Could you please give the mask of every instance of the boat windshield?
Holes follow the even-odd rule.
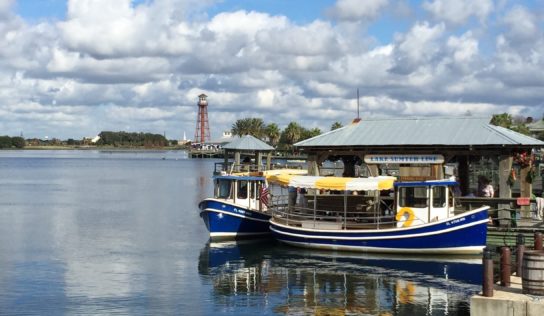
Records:
[[[237,181],[238,186],[237,191],[237,198],[242,199],[247,199],[248,197],[248,181],[242,180],[238,180],[240,181]]]
[[[232,180],[226,179],[218,179],[217,182],[217,186],[216,197],[219,198],[227,199],[231,197],[231,188]]]
[[[399,187],[399,207],[409,207],[422,208],[428,206],[427,195],[427,187],[423,186],[419,187]]]
[[[437,208],[441,208],[446,206],[446,187],[444,186],[433,186],[432,189],[433,198],[432,202],[432,206]]]

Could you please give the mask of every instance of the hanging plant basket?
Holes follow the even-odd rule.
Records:
[[[534,156],[531,152],[523,151],[524,152],[519,152],[514,154],[513,158],[514,162],[518,164],[521,168],[525,168],[529,166],[532,166],[534,161]]]

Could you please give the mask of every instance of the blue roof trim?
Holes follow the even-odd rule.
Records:
[[[213,177],[214,181],[216,179],[236,180],[255,181],[264,181],[265,179],[265,177],[247,176],[226,175],[219,175]]]
[[[454,186],[459,185],[459,183],[455,181],[422,181],[418,182],[396,182],[394,183],[394,187],[407,187],[426,186]]]

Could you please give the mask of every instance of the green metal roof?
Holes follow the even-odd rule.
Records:
[[[508,129],[489,124],[491,118],[471,117],[428,117],[426,118],[370,119],[351,124],[339,129],[296,143],[296,147],[363,146],[426,145],[460,146],[467,145],[479,146],[492,145],[523,145],[539,147],[544,147],[544,142]]]
[[[273,147],[258,139],[251,135],[247,135],[240,137],[235,137],[232,141],[222,147],[225,149],[231,150],[246,151],[271,151],[275,149]]]
[[[526,124],[526,125],[531,132],[533,132],[544,131],[544,119],[532,123]]]

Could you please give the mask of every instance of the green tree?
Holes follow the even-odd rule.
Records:
[[[333,123],[330,130],[332,131],[340,128],[344,126],[339,122],[337,121]]]
[[[13,147],[21,149],[25,147],[26,145],[26,143],[23,137],[12,137],[11,139],[11,143]]]
[[[265,133],[268,138],[270,145],[274,146],[274,147],[278,144],[280,137],[281,132],[277,124],[273,123],[267,125],[265,129]]]
[[[265,134],[265,125],[264,121],[260,118],[243,118],[245,119],[240,119],[235,122],[232,126],[231,131],[233,135],[242,136],[247,135],[251,135],[257,138],[262,139]]]
[[[0,136],[0,148],[11,148],[12,144],[11,139],[9,136]]]
[[[528,120],[524,117],[520,116],[513,117],[507,113],[500,114],[496,114],[492,116],[491,124],[502,127],[507,128],[522,134],[529,135],[531,134],[528,128],[525,124]]]
[[[302,134],[302,128],[299,124],[295,122],[292,122],[284,129],[282,137],[285,141],[286,144],[290,147],[299,140]]]
[[[314,128],[310,129],[302,128],[301,136],[299,140],[300,141],[314,137],[319,135],[322,133],[320,129],[318,128]]]
[[[512,124],[513,120],[511,115],[507,113],[503,113],[501,114],[495,114],[493,115],[490,123],[494,125],[506,128],[510,128]]]

